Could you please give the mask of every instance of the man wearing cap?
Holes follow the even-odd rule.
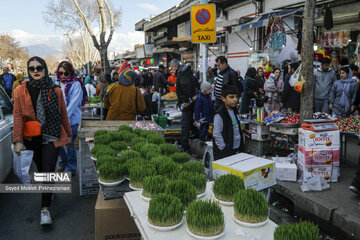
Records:
[[[16,80],[16,78],[13,74],[9,73],[9,69],[6,67],[3,68],[3,73],[4,74],[0,75],[0,85],[2,85],[6,91],[10,99],[12,96],[12,90],[13,84]]]
[[[155,91],[156,91],[162,94],[165,92],[166,92],[167,86],[175,86],[175,84],[168,81],[167,81],[166,77],[164,73],[165,68],[164,65],[160,64],[159,66],[159,70],[157,71],[156,72],[154,78],[154,83]],[[161,92],[162,91],[164,92]]]
[[[118,83],[113,83],[108,86],[106,94],[104,101],[104,109],[107,109],[107,113],[106,120],[135,120],[137,114],[146,110],[146,105],[143,96],[138,88],[134,87],[133,84],[139,76],[131,69],[127,69],[121,72]]]
[[[209,125],[213,123],[213,117],[214,115],[212,101],[210,95],[210,91],[211,93],[212,86],[209,82],[205,81],[204,80],[200,86],[200,91],[197,96],[195,104],[195,124],[196,126],[200,126],[199,133],[199,138],[202,143],[205,143],[207,136]]]

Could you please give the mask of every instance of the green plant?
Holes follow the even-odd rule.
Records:
[[[148,160],[150,160],[155,157],[161,156],[161,153],[153,151],[149,151],[151,152],[147,152],[145,158]]]
[[[105,162],[98,167],[99,175],[101,181],[108,182],[113,182],[118,181],[124,178],[126,174],[126,168],[125,164],[119,164],[111,162]]]
[[[132,126],[131,128],[129,125],[122,125],[118,127],[118,131],[127,131],[131,133],[133,132]]]
[[[274,240],[318,240],[320,239],[319,228],[313,223],[308,221],[304,221],[299,223],[290,225],[280,225],[275,229],[274,234]]]
[[[154,166],[147,164],[143,164],[139,165],[134,165],[129,168],[129,174],[132,187],[141,188],[143,187],[143,179],[148,176],[152,176],[156,174],[156,170]]]
[[[175,181],[169,182],[166,188],[166,193],[171,194],[181,199],[182,202],[185,207],[189,205],[189,203],[195,200],[197,196],[196,189],[193,185],[188,182],[184,180],[177,180]]]
[[[170,155],[178,152],[178,147],[175,145],[167,143],[163,143],[165,144],[160,144],[160,147],[162,154],[166,155]]]
[[[139,137],[136,137],[132,138],[132,139],[130,143],[131,148],[132,147],[137,144],[140,143],[143,145],[147,143],[147,140],[145,138]]]
[[[160,164],[162,164],[164,162],[173,162],[171,158],[168,157],[163,155],[159,155],[154,157],[150,160],[150,164],[154,165],[157,171],[158,172],[159,172],[159,168]]]
[[[164,143],[165,143],[165,141],[164,137],[156,134],[152,134],[147,136],[147,141],[150,143],[156,144],[158,145]]]
[[[131,140],[133,139],[135,135],[132,133],[128,131],[122,130],[123,131],[119,131],[119,135],[120,133],[123,141],[124,141],[128,144],[130,144]]]
[[[122,136],[124,135],[123,132],[113,131],[108,133],[110,134],[110,135],[112,139],[112,141],[123,141],[124,137]]]
[[[148,219],[150,223],[154,225],[163,227],[176,225],[181,222],[183,216],[183,212],[184,208],[182,204],[180,199],[174,196],[167,194],[159,194],[153,198],[150,202],[148,212]]]
[[[146,130],[143,130],[139,128],[136,128],[133,130],[133,134],[134,133],[139,136],[141,136],[141,134]]]
[[[196,173],[190,172],[182,171],[179,176],[178,179],[181,179],[187,181],[192,184],[196,188],[197,192],[197,194],[201,194],[205,192],[206,188],[206,184],[207,180],[205,174]]]
[[[91,150],[91,156],[92,156],[96,158],[103,155],[115,156],[116,154],[116,152],[108,146],[106,145],[95,145]]]
[[[199,161],[195,162],[187,162],[182,165],[182,169],[183,171],[199,173],[204,173],[204,166],[202,162],[198,162]]]
[[[133,150],[139,152],[141,151],[141,149],[144,145],[144,143],[142,142],[138,142],[140,143],[137,143],[131,146],[131,150]]]
[[[128,159],[141,157],[140,153],[133,150],[124,150],[120,152],[120,158],[125,161],[129,160]]]
[[[122,164],[126,162],[122,161],[121,160],[120,158],[116,156],[103,155],[98,157],[96,163],[96,167],[98,168],[103,164],[109,162],[118,164]]]
[[[144,156],[146,156],[147,153],[151,151],[154,152],[162,153],[161,152],[160,147],[158,145],[150,143],[147,143],[143,145],[140,151],[140,153]]]
[[[241,177],[234,175],[230,174],[226,174],[219,177],[219,178],[215,179],[213,186],[213,191],[216,198],[223,201],[233,202],[234,201],[235,195],[238,191],[244,189],[244,183]]]
[[[111,142],[109,145],[111,148],[117,152],[121,152],[122,150],[126,150],[127,148],[127,144],[125,142],[121,141],[117,141],[115,142]]]
[[[187,153],[183,152],[177,152],[175,153],[170,156],[173,160],[175,162],[179,164],[183,164],[189,161],[190,160],[190,156]]]
[[[161,175],[165,176],[170,180],[175,180],[178,176],[181,171],[181,170],[178,164],[177,164],[172,161],[166,161],[159,163],[159,165],[157,167],[157,171],[159,175]]]
[[[213,236],[221,234],[224,231],[225,225],[224,215],[221,208],[217,202],[213,202],[209,200],[203,201],[199,200],[193,202],[188,206],[186,214],[186,219],[187,225],[190,231],[196,235],[205,236]]]
[[[250,189],[245,189],[241,190],[235,194],[234,207],[234,216],[239,220],[245,222],[251,223],[255,223],[264,222],[268,217],[268,203],[265,197],[265,195],[253,189],[249,188]]]
[[[101,130],[96,130],[94,133],[94,137],[102,135],[105,135],[109,133],[109,131],[107,130],[99,129]]]
[[[145,130],[141,132],[140,131],[140,136],[146,138],[147,138],[148,135],[158,135],[156,133],[152,131]]]
[[[163,176],[158,175],[156,176],[149,176],[143,179],[143,190],[142,195],[149,198],[153,198],[154,196],[165,192],[167,183],[168,180]]]
[[[93,144],[98,145],[106,145],[110,143],[111,141],[112,143],[112,138],[110,134],[108,132],[107,134],[103,134],[95,136],[94,139],[95,143]]]
[[[125,163],[127,167],[127,171],[128,170],[126,175],[129,176],[129,169],[134,166],[138,165],[142,165],[147,164],[147,160],[143,159],[145,158],[138,157],[133,158],[127,159]]]

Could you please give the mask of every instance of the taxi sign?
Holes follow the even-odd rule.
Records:
[[[191,25],[192,43],[211,43],[216,42],[216,17],[215,4],[207,4],[205,5],[195,5],[191,6]]]

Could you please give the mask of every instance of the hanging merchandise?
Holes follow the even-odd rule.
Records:
[[[332,12],[330,8],[326,8],[325,10],[324,17],[324,26],[327,30],[331,30],[329,29],[333,28],[333,17]]]
[[[339,59],[339,54],[337,50],[332,50],[330,54],[330,57],[331,61],[330,66],[334,69],[339,69],[340,64],[338,63],[340,62]]]
[[[350,35],[349,31],[340,31],[336,32],[324,32],[322,35],[321,42],[322,46],[323,46],[326,48],[330,47],[331,48],[341,48],[348,45],[350,37]]]
[[[266,47],[267,49],[280,52],[285,46],[286,44],[286,34],[282,19],[278,16],[274,16],[269,20],[268,29],[267,42]],[[270,24],[270,29],[269,27]]]

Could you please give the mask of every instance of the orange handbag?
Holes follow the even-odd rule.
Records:
[[[41,126],[39,121],[28,121],[24,123],[24,127],[23,134],[24,137],[31,137],[40,136],[41,134]]]

